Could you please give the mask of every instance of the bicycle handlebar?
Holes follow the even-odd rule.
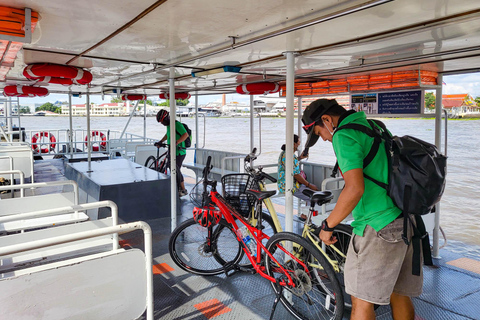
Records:
[[[260,171],[259,174],[263,180],[263,178],[265,178],[269,180],[274,183],[278,182],[276,181],[278,180],[268,174],[262,171]]]

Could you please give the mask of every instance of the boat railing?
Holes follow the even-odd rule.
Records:
[[[65,155],[74,153],[79,154],[84,154],[88,153],[88,132],[84,129],[74,129],[70,135],[70,130],[66,129],[47,129],[45,130],[25,131],[25,142],[29,144],[36,153],[42,155]],[[119,131],[106,129],[92,129],[90,137],[92,153],[103,153],[114,157],[118,155],[126,155],[127,144],[153,144],[158,139],[146,138],[140,135],[129,133],[123,133]]]

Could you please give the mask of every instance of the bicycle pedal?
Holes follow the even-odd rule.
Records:
[[[247,268],[248,267],[237,266],[238,270],[244,272],[252,274],[252,275],[257,273],[255,269],[253,267]]]
[[[238,267],[231,262],[227,262],[223,267],[223,270],[226,276],[229,277],[233,275],[238,271]]]

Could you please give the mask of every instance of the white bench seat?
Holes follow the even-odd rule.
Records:
[[[46,263],[54,260],[83,255],[98,252],[112,250],[114,244],[112,235],[108,235],[65,244],[57,245],[41,249],[37,249],[15,254],[7,255],[0,257],[0,273],[20,267],[26,267],[40,263]],[[56,228],[36,230],[31,232],[21,233],[0,237],[0,247],[5,247],[16,244],[54,238],[59,236],[111,226],[113,223],[112,218],[106,218],[104,219],[60,226]],[[116,242],[114,247],[118,247],[118,242]]]
[[[56,193],[23,197],[17,198],[8,198],[0,200],[0,216],[29,212],[34,211],[46,210],[55,207],[63,207],[70,206],[75,204],[75,196],[73,192],[65,192],[61,193]]]
[[[41,228],[58,226],[61,225],[75,223],[85,221],[89,219],[88,215],[83,212],[75,212],[73,213],[60,214],[49,216],[32,218],[30,219],[23,219],[12,221],[0,223],[0,232],[9,232],[22,231]]]

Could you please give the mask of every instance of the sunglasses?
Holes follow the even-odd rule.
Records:
[[[313,122],[307,125],[305,125],[302,127],[308,135],[310,133],[314,126],[316,122],[317,121],[313,121]]]

